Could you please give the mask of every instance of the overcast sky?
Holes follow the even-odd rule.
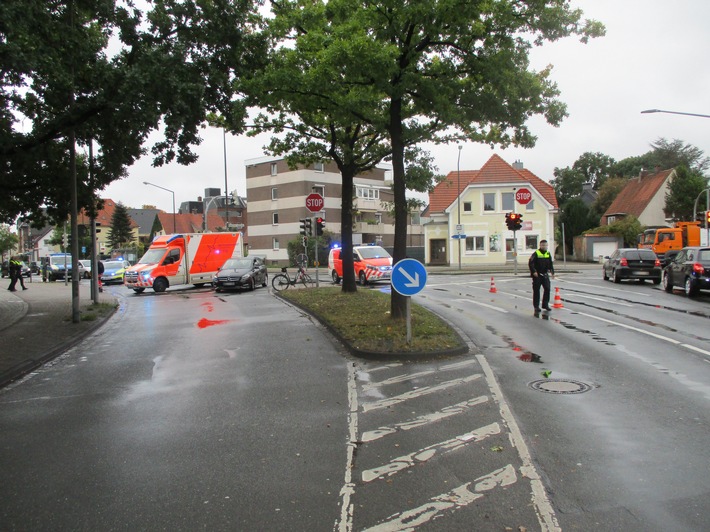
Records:
[[[552,180],[554,167],[571,166],[583,152],[602,152],[617,159],[644,154],[656,138],[679,139],[698,147],[710,155],[710,119],[669,114],[640,114],[642,110],[651,108],[710,115],[710,30],[710,0],[574,0],[572,5],[583,9],[586,17],[599,20],[606,25],[607,35],[584,44],[570,38],[535,49],[532,56],[533,67],[538,70],[549,64],[555,65],[551,77],[558,85],[569,115],[559,128],[552,127],[539,117],[528,122],[538,141],[533,149],[495,149],[470,143],[464,144],[461,154],[461,169],[479,169],[494,152],[510,163],[519,158],[530,171],[547,181]],[[202,196],[206,187],[225,188],[222,130],[204,129],[202,146],[198,146],[199,162],[187,167],[175,164],[153,169],[150,157],[145,157],[130,169],[127,177],[108,186],[101,196],[138,208],[144,204],[153,204],[166,211],[172,211],[172,194],[143,184],[145,180],[175,191],[176,204]],[[254,138],[227,135],[227,175],[229,188],[246,197],[244,160],[261,156],[268,137]],[[440,173],[456,170],[458,149],[456,145],[427,147],[433,154]]]

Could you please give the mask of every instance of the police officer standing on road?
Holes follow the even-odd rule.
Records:
[[[543,287],[542,308],[547,311],[551,310],[549,306],[550,292],[550,274],[554,280],[554,268],[552,258],[548,248],[547,240],[541,240],[539,249],[532,254],[529,260],[529,267],[532,279],[533,293],[533,303],[535,312],[540,312],[540,288]]]
[[[27,290],[28,289],[24,286],[24,282],[22,276],[22,264],[16,256],[10,259],[8,265],[9,274],[11,281],[10,285],[8,288],[9,291],[16,291],[15,287],[18,280],[19,280],[23,290]]]

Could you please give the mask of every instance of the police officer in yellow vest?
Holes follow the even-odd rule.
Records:
[[[551,310],[549,306],[550,292],[550,274],[554,280],[554,268],[552,258],[548,248],[547,240],[541,240],[539,249],[532,254],[529,260],[529,267],[532,279],[533,293],[533,303],[535,312],[540,312],[540,288],[543,288],[542,308],[547,311]]]

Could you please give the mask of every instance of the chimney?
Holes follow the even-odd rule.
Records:
[[[202,202],[203,200],[201,196],[198,196],[197,199],[198,202]]]
[[[639,182],[644,176],[645,178],[648,174],[648,171],[642,167],[640,170],[638,178]]]
[[[591,182],[586,182],[582,184],[582,192],[589,191],[593,190],[593,186]]]
[[[521,170],[524,169],[524,165],[522,161],[518,160],[516,160],[512,165],[513,168],[517,170]]]

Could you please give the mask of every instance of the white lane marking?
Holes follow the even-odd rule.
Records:
[[[390,476],[400,471],[421,463],[425,462],[438,455],[449,453],[461,448],[473,441],[480,441],[488,437],[495,435],[500,434],[501,430],[500,425],[496,422],[470,432],[448,440],[428,446],[420,450],[396,458],[384,465],[379,467],[363,471],[362,474],[362,481],[366,483],[385,477]]]
[[[599,301],[619,306],[631,307],[635,306],[631,304],[615,301],[613,301],[602,297],[598,297],[577,293],[573,293],[571,297],[576,297],[590,299]]]
[[[470,408],[489,401],[485,395],[462,402],[448,406],[436,412],[420,416],[411,420],[387,426],[380,427],[374,430],[364,432],[359,440],[364,443],[370,442],[400,431],[405,431],[420,427],[449,417],[461,413]]]
[[[665,336],[661,335],[635,327],[610,320],[582,312],[577,312],[578,315],[582,315],[596,320],[615,325],[647,335],[661,340],[666,341],[675,345],[681,345],[681,342]]]
[[[471,360],[467,360],[460,362],[454,363],[446,365],[440,367],[440,370],[446,370],[459,369],[466,366],[479,363],[474,359],[469,359]]]
[[[381,381],[373,382],[366,384],[362,384],[362,390],[366,391],[383,386],[404,382],[435,373],[436,373],[436,370],[428,370],[415,373],[401,375],[394,377]]]
[[[415,530],[415,527],[423,525],[439,517],[446,510],[455,511],[465,507],[476,500],[484,496],[484,492],[489,491],[499,486],[504,487],[514,484],[517,480],[516,472],[513,466],[509,464],[504,467],[484,476],[480,477],[474,481],[462,485],[448,492],[432,498],[430,502],[410,510],[392,515],[385,521],[365,530],[371,532],[398,532]],[[473,490],[469,489],[473,483]]]
[[[621,289],[610,287],[600,287],[597,285],[572,281],[565,279],[561,280],[565,283],[578,285],[590,287],[594,288],[598,290],[611,291],[616,291],[621,292],[625,294],[632,294],[641,296],[646,297],[651,297],[655,294],[650,294],[637,292],[625,289]]]
[[[453,301],[470,303],[484,307],[503,313],[508,313],[508,311],[502,308],[491,305],[473,300],[474,299],[467,299],[459,298],[461,299],[456,299]]]
[[[370,373],[389,369],[402,366],[404,364],[400,363],[392,363],[394,364],[389,364],[384,366],[380,366],[375,368],[370,369],[368,368],[366,373]]]
[[[475,356],[479,360],[494,400],[498,403],[502,418],[509,428],[511,441],[516,448],[522,461],[521,471],[522,475],[530,480],[532,490],[531,497],[533,505],[543,532],[556,532],[561,531],[555,513],[539,475],[534,465],[528,448],[520,430],[496,380],[492,370],[484,356],[479,354]]]
[[[352,499],[354,495],[355,485],[352,479],[352,473],[354,466],[354,456],[357,444],[358,422],[358,412],[359,408],[357,392],[355,364],[351,362],[348,373],[347,391],[348,403],[348,441],[346,447],[347,453],[345,473],[343,486],[340,491],[341,503],[341,509],[340,516],[334,524],[333,530],[340,532],[350,532],[353,528],[353,506]]]
[[[458,379],[443,382],[443,383],[433,386],[424,387],[396,396],[369,403],[364,403],[362,406],[363,412],[366,412],[383,408],[389,407],[414,398],[434,393],[456,386],[479,379],[482,376],[479,374],[475,374],[470,376]]]
[[[682,343],[684,344],[679,344],[682,346],[692,350],[698,352],[707,356],[710,356],[710,351],[705,350],[694,346],[693,345]]]

